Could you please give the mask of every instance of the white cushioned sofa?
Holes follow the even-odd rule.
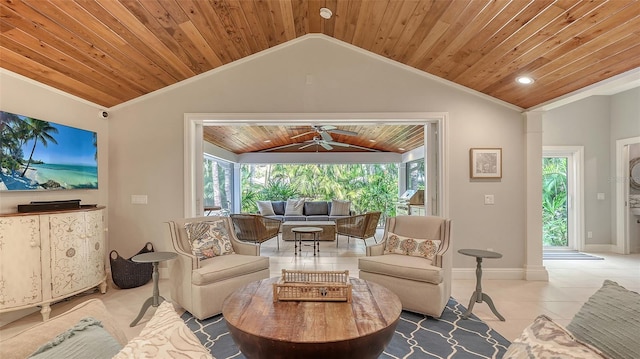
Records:
[[[210,353],[187,327],[175,311],[171,302],[162,302],[138,336],[129,340],[110,314],[100,299],[90,299],[75,306],[69,310],[45,322],[40,323],[16,334],[0,340],[0,359],[45,358],[63,358],[67,359],[86,358],[98,359],[111,358],[212,358]],[[91,325],[78,325],[90,321]]]
[[[508,359],[527,359],[531,358],[546,359],[640,359],[640,294],[627,289],[610,280],[605,280],[601,288],[592,295],[573,318],[566,328],[544,315],[537,317],[509,347],[503,358]]]

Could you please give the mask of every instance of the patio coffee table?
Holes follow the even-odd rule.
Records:
[[[293,241],[294,237],[293,233],[291,229],[297,227],[318,227],[323,229],[318,238],[321,241],[331,241],[336,239],[336,226],[334,221],[289,221],[283,223],[281,227],[282,229],[282,240],[289,241]],[[310,235],[306,235],[304,240],[312,240],[314,236]]]
[[[352,285],[352,302],[278,301],[274,302],[273,293],[273,284],[279,281],[279,276],[251,283],[237,290],[227,297],[223,305],[223,315],[233,339],[243,354],[249,359],[262,358],[319,358],[324,359],[357,358],[361,359],[378,358],[392,337],[402,309],[401,303],[397,295],[380,285],[357,278],[349,278]]]

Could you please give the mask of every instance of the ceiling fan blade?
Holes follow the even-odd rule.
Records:
[[[290,139],[294,139],[300,137],[310,134],[317,132],[315,131],[309,131],[304,133],[303,133],[290,137]]]
[[[332,141],[327,141],[327,144],[334,145],[334,146],[349,147],[352,145],[344,143]]]
[[[330,131],[336,129],[337,129],[337,127],[332,125],[322,125],[324,126],[320,126],[319,128],[324,131]]]
[[[315,144],[315,142],[311,143],[310,143],[306,145],[299,147],[298,150],[304,149],[311,146]]]
[[[382,151],[372,148],[371,148],[355,145],[350,145],[350,147],[356,148],[372,152],[380,152]]]
[[[260,152],[269,152],[281,149],[298,145],[300,143],[291,143],[293,144],[288,144],[280,146],[269,148],[263,150],[257,151]]]
[[[320,132],[320,136],[321,136],[323,140],[328,141],[333,141],[333,139],[329,133],[325,131],[321,131],[323,132]]]
[[[334,148],[332,147],[328,144],[329,143],[324,142],[320,142],[320,145],[327,150],[331,150]]]
[[[333,130],[328,130],[326,131],[338,134],[346,135],[350,136],[354,136],[358,135],[358,133],[353,131],[344,130],[336,129],[331,129]]]

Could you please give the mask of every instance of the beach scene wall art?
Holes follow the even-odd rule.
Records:
[[[53,190],[76,189],[98,189],[97,136],[96,132],[58,124],[0,110],[0,191]]]

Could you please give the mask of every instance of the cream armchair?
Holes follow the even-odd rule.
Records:
[[[450,247],[450,219],[430,216],[398,216],[387,218],[382,242],[366,248],[366,257],[359,258],[358,266],[360,270],[359,278],[383,285],[399,296],[403,309],[436,317],[440,317],[450,297],[451,292],[452,254]],[[383,254],[389,233],[416,239],[430,239],[442,241],[433,261],[422,257],[410,256],[402,254]]]
[[[235,235],[230,217],[209,216],[205,217],[179,219],[167,222],[173,248],[178,255],[176,259],[168,262],[170,287],[172,300],[199,319],[204,319],[222,312],[222,305],[226,297],[238,288],[252,282],[270,277],[269,264],[269,257],[260,257],[258,245],[240,242]],[[235,253],[202,260],[192,254],[191,248],[185,228],[186,223],[215,221],[224,220]]]

